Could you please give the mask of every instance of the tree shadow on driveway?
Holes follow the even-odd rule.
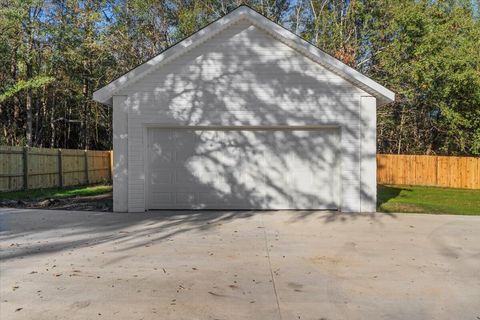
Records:
[[[5,260],[26,257],[32,255],[50,253],[111,243],[113,248],[117,244],[123,244],[122,250],[128,250],[155,242],[164,241],[176,236],[189,233],[204,232],[226,223],[245,221],[261,215],[270,216],[281,213],[281,211],[238,211],[234,210],[222,211],[154,211],[143,213],[122,213],[46,210],[10,209],[0,209],[0,241],[2,249],[0,255],[0,260]],[[291,224],[311,218],[323,220],[323,223],[340,223],[357,219],[368,219],[380,224],[386,218],[394,218],[396,215],[376,213],[369,214],[332,212],[328,211],[291,211],[289,217],[284,223]]]

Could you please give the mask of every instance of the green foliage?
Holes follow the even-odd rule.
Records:
[[[25,80],[21,80],[1,94],[0,95],[0,103],[7,99],[12,97],[23,90],[30,89],[37,89],[42,87],[54,81],[54,77],[41,76],[37,77],[26,81]]]
[[[398,102],[384,109],[379,119],[380,147],[385,152],[417,153],[466,154],[480,155],[479,143],[480,85],[480,53],[478,45],[480,40],[480,22],[473,18],[472,8],[456,4],[452,1],[431,2],[427,1],[405,1],[384,7],[388,23],[385,34],[376,40],[378,45],[386,48],[375,57],[375,64],[380,69],[372,69],[371,73],[389,84],[398,94]]]
[[[29,129],[35,146],[111,149],[111,110],[92,101],[92,92],[242,4],[247,4],[270,19],[281,24],[347,64],[360,70],[397,93],[396,103],[378,109],[378,152],[396,153],[480,155],[480,28],[478,0],[408,0],[402,1],[380,0],[199,0],[75,0],[59,1],[29,0],[0,1],[0,142],[13,145],[25,140]]]

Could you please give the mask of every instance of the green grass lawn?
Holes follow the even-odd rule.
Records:
[[[480,215],[480,190],[459,189],[413,186],[402,186],[378,185],[377,207],[380,212],[413,213],[453,214],[468,215]],[[59,188],[43,189],[0,193],[0,200],[21,200],[28,201],[48,199],[52,198],[59,199],[80,196],[93,196],[107,193],[112,191],[112,185],[98,185],[94,186],[84,186],[67,188],[63,189]]]
[[[94,186],[83,186],[67,188],[57,188],[41,189],[24,191],[6,192],[0,193],[0,200],[22,200],[26,201],[47,199],[52,198],[58,199],[79,196],[92,196],[107,193],[112,191],[112,185],[96,185]]]
[[[446,214],[471,215],[480,215],[480,190],[441,188],[436,187],[404,186],[378,185],[377,202],[377,210],[383,212],[398,212]]]

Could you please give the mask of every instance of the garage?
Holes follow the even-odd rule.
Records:
[[[151,210],[273,210],[290,209],[313,210],[336,210],[344,212],[372,212],[376,210],[376,109],[395,100],[394,93],[246,6],[241,6],[93,93],[94,100],[113,108],[113,204],[115,212],[143,212]]]
[[[293,128],[245,129],[218,129],[198,130],[167,128],[149,128],[148,133],[148,180],[147,184],[148,196],[148,209],[338,209],[339,197],[339,169],[336,149],[339,141],[339,133],[337,128],[298,129]]]

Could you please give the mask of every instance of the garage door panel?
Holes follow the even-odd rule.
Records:
[[[188,207],[193,206],[198,202],[195,192],[176,192],[175,195],[175,200],[178,205],[187,205]]]
[[[211,192],[199,192],[198,194],[198,198],[199,202],[204,204],[208,207],[210,205],[214,205],[219,202],[218,201],[218,199],[222,195]]]
[[[148,208],[153,209],[318,209],[336,208],[338,203],[339,183],[336,154],[336,148],[339,142],[339,132],[335,129],[303,130],[216,130],[150,129],[148,136],[148,159],[149,180],[147,184],[148,192]]]
[[[169,185],[173,184],[175,180],[174,178],[174,174],[175,173],[170,170],[152,170],[150,178],[151,180],[151,184],[153,185],[157,185],[161,184],[165,185]]]
[[[173,150],[169,150],[165,148],[160,148],[157,143],[152,147],[154,148],[151,154],[151,157],[150,162],[151,160],[153,166],[155,167],[160,166],[165,166],[174,164],[175,160],[175,155]]]
[[[175,184],[179,185],[184,186],[194,185],[198,183],[200,179],[196,173],[189,170],[188,169],[190,168],[182,168],[178,169],[178,167],[174,169],[175,171]]]
[[[171,208],[175,203],[173,200],[173,193],[169,192],[152,192],[150,196],[150,205],[152,208],[163,209]]]

